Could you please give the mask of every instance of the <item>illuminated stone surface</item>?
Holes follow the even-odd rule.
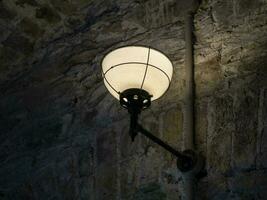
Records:
[[[30,0],[0,0],[0,178],[0,199],[8,200],[35,199],[41,200],[56,199],[90,199],[95,200],[126,199],[161,199],[176,200],[180,199],[182,182],[176,169],[174,158],[157,146],[139,135],[133,144],[128,136],[128,114],[106,90],[102,80],[100,62],[105,53],[117,47],[132,44],[149,45],[162,51],[173,61],[174,67],[173,81],[169,90],[164,97],[154,102],[151,108],[143,113],[141,120],[145,127],[177,148],[181,150],[182,140],[184,77],[184,56],[185,50],[183,13],[188,7],[188,1],[166,0],[162,1],[150,0],[143,1],[117,0],[42,1]],[[267,183],[267,51],[267,2],[262,0],[247,1],[235,0],[231,1],[203,0],[195,16],[195,43],[196,117],[196,140],[197,148],[206,158],[207,175],[198,182],[197,198],[205,200],[231,199],[253,200],[266,199]]]

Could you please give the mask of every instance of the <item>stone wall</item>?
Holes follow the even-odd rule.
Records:
[[[175,158],[140,135],[133,144],[128,135],[128,114],[106,90],[102,82],[100,61],[107,52],[119,46],[135,44],[148,45],[165,52],[172,60],[175,68],[171,86],[165,96],[153,103],[152,108],[142,113],[142,125],[180,151],[182,144],[185,72],[184,65],[185,42],[184,37],[184,15],[191,1],[161,0],[82,0],[76,1],[40,0],[0,0],[0,164],[0,200],[32,199],[45,200],[51,199],[134,200],[177,200],[181,198],[183,183],[175,164]],[[195,70],[196,92],[195,116],[196,124],[196,149],[206,157],[206,167],[207,175],[198,180],[197,199],[206,200],[228,199],[237,200],[266,199],[267,183],[267,51],[267,0],[249,0],[203,0],[195,16]]]

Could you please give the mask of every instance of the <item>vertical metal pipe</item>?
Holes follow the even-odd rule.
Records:
[[[194,150],[194,73],[193,62],[194,64],[193,55],[193,13],[189,12],[185,17],[185,52],[186,50],[185,57],[185,61],[186,85],[185,89],[184,110],[184,123],[183,140],[184,144],[183,146],[184,150],[191,149],[189,150]],[[194,193],[195,187],[195,178],[193,173],[183,173],[183,191],[182,200],[193,200],[195,195]]]
[[[185,173],[187,174],[183,174],[183,189],[182,200],[194,200],[195,198],[195,190],[196,184],[195,177],[193,173]]]
[[[185,69],[186,77],[185,98],[184,107],[185,105],[184,114],[184,133],[183,138],[184,146],[184,150],[189,149],[194,149],[194,115],[193,117],[194,111],[194,79],[193,58],[193,40],[192,36],[193,30],[193,18],[192,13],[188,13],[185,18],[185,49],[186,53],[185,58]]]

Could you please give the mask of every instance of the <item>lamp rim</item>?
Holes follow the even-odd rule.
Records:
[[[172,63],[170,58],[162,51],[156,48],[150,46],[142,45],[125,45],[112,49],[111,49],[105,53],[106,54],[102,57],[101,62],[101,74],[103,79],[106,80],[106,81],[111,88],[119,95],[121,95],[119,94],[125,91],[121,91],[121,92],[115,90],[112,85],[109,84],[105,77],[105,74],[103,70],[103,62],[106,57],[107,56],[112,52],[117,50],[120,49],[128,47],[141,47],[146,48],[150,49],[149,48],[156,51],[160,53],[164,56],[170,61],[172,69],[173,72],[174,70],[173,63]],[[170,77],[167,76],[167,77],[169,81],[168,87],[167,88],[165,92],[157,98],[152,101],[160,99],[169,89],[171,84],[171,80]],[[109,70],[108,68],[107,72]]]
[[[170,58],[162,51],[156,48],[150,46],[142,45],[122,45],[124,46],[120,46],[114,49],[111,49],[105,53],[106,54],[102,57],[101,62],[101,70],[103,73],[102,64],[103,66],[103,61],[107,55],[116,50],[127,47],[140,47],[149,48],[153,50],[157,51],[164,55],[164,56],[168,58],[168,60],[171,62],[172,66],[173,69],[173,63],[172,63]]]

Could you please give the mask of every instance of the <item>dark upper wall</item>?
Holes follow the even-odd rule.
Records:
[[[0,5],[0,71],[0,178],[0,199],[158,199],[179,199],[182,194],[182,182],[176,170],[174,158],[140,136],[133,145],[127,135],[127,114],[107,92],[102,83],[100,61],[106,52],[119,46],[131,44],[149,45],[165,52],[172,59],[175,69],[171,88],[163,98],[153,103],[152,108],[144,113],[142,121],[144,125],[179,150],[182,142],[184,71],[184,27],[183,14],[188,6],[182,1],[169,0],[163,1],[150,0],[146,1],[113,0],[109,1],[49,1],[21,0],[13,1],[1,0]],[[266,21],[267,2],[262,0],[250,1],[239,0],[229,1],[207,0],[202,2],[195,16],[195,42],[196,92],[197,96],[196,109],[196,140],[197,148],[207,159],[206,167],[208,175],[199,181],[198,199],[265,199],[267,189],[266,169],[267,147],[266,139],[267,101]]]

